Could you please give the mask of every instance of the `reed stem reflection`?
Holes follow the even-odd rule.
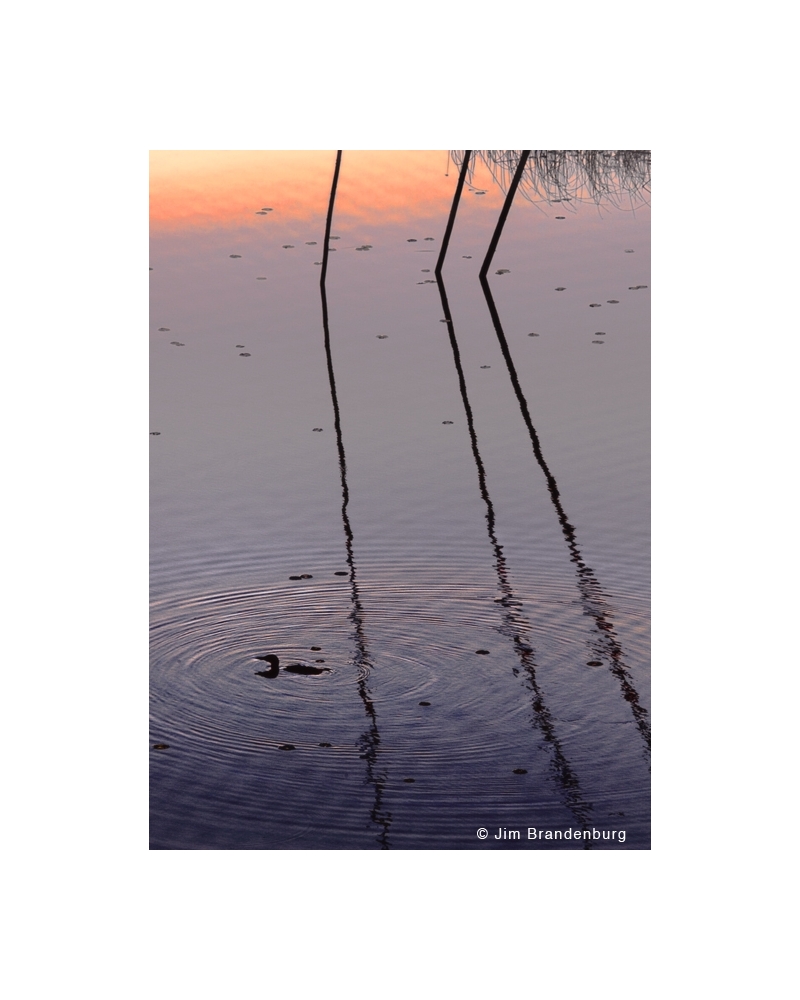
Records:
[[[521,158],[507,196],[479,277],[498,340],[532,445],[534,454],[547,482],[547,487],[576,571],[578,587],[585,614],[591,618],[598,634],[594,646],[608,662],[610,671],[617,680],[624,698],[629,704],[637,727],[644,741],[649,755],[651,741],[649,718],[635,688],[613,625],[614,614],[593,571],[584,561],[578,546],[575,529],[566,516],[556,481],[544,458],[538,435],[532,421],[528,405],[519,380],[487,278],[487,273],[526,163]]]
[[[531,626],[523,614],[515,608],[521,608],[521,602],[516,600],[509,579],[506,558],[495,531],[495,514],[488,488],[485,468],[480,452],[458,344],[441,269],[455,218],[468,166],[468,156],[462,165],[440,257],[435,273],[466,418],[471,447],[478,475],[479,489],[486,508],[485,518],[501,597],[498,602],[503,609],[501,633],[511,640],[533,694],[532,704],[534,720],[551,752],[551,766],[564,796],[565,805],[569,808],[582,828],[588,828],[591,816],[591,807],[583,798],[578,779],[565,754],[555,729],[553,718],[545,702],[536,674],[535,652],[530,642]],[[587,850],[591,841],[584,841]]]
[[[388,834],[392,816],[384,810],[382,800],[387,778],[379,766],[378,753],[380,742],[377,714],[368,683],[372,665],[368,651],[364,625],[364,615],[358,587],[353,547],[353,533],[348,514],[349,496],[346,459],[344,449],[339,405],[332,357],[326,287],[327,271],[332,220],[342,155],[342,151],[338,149],[335,165],[326,223],[320,286],[325,351],[334,418],[342,494],[342,521],[344,530],[350,590],[351,610],[348,617],[353,625],[354,660],[357,670],[357,690],[368,719],[368,725],[359,740],[359,747],[367,769],[367,782],[374,787],[374,800],[370,815],[372,822],[381,829],[377,839],[383,849],[390,849]]]

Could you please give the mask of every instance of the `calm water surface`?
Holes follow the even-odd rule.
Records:
[[[151,748],[151,846],[155,849],[649,849],[649,287],[649,252],[649,210],[514,201],[489,277],[501,336],[477,277],[504,195],[481,167],[464,192],[439,287],[433,273],[459,173],[443,152],[343,152],[326,279],[330,355],[326,355],[319,273],[336,152],[154,153],[152,213],[152,707]],[[257,676],[267,653],[330,669],[319,676]],[[572,832],[571,839],[527,839],[529,830]],[[337,437],[331,373],[341,422]]]

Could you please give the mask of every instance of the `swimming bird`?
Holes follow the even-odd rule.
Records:
[[[284,666],[283,669],[286,672],[303,675],[318,675],[326,672],[330,672],[330,668],[324,667],[320,667],[298,663],[293,663]],[[269,678],[273,678],[277,676],[279,671],[279,661],[278,657],[272,654],[255,657],[255,659],[262,660],[269,664],[269,669],[265,671],[255,671],[257,675]]]

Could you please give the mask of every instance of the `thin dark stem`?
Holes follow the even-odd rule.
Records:
[[[363,609],[357,584],[353,545],[353,533],[348,514],[349,496],[346,460],[343,442],[340,414],[332,357],[326,287],[330,234],[342,153],[338,150],[327,215],[320,287],[325,350],[334,418],[342,494],[342,515],[352,606],[349,618],[353,625],[354,661],[358,674],[357,689],[369,721],[367,728],[361,736],[358,744],[367,768],[367,781],[376,791],[370,819],[381,829],[377,839],[383,849],[389,849],[388,834],[391,817],[382,807],[382,798],[387,776],[378,770],[378,749],[380,742],[376,710],[367,682],[371,668],[365,633]]]
[[[471,150],[466,150],[460,172],[456,190],[442,243],[439,257],[434,272],[437,279],[439,278],[448,247],[457,212],[457,210],[468,169]]]
[[[480,280],[484,280],[495,252],[515,195],[523,174],[530,150],[523,150],[508,192],[483,264],[479,273]]]

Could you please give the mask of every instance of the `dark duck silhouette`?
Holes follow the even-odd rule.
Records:
[[[283,670],[290,673],[304,675],[319,675],[325,672],[330,672],[330,668],[324,667],[320,667],[299,663],[293,663],[284,666]],[[277,676],[279,672],[279,661],[278,657],[272,654],[255,657],[255,659],[262,660],[269,664],[269,669],[264,671],[255,671],[256,675],[268,678],[273,678]]]

